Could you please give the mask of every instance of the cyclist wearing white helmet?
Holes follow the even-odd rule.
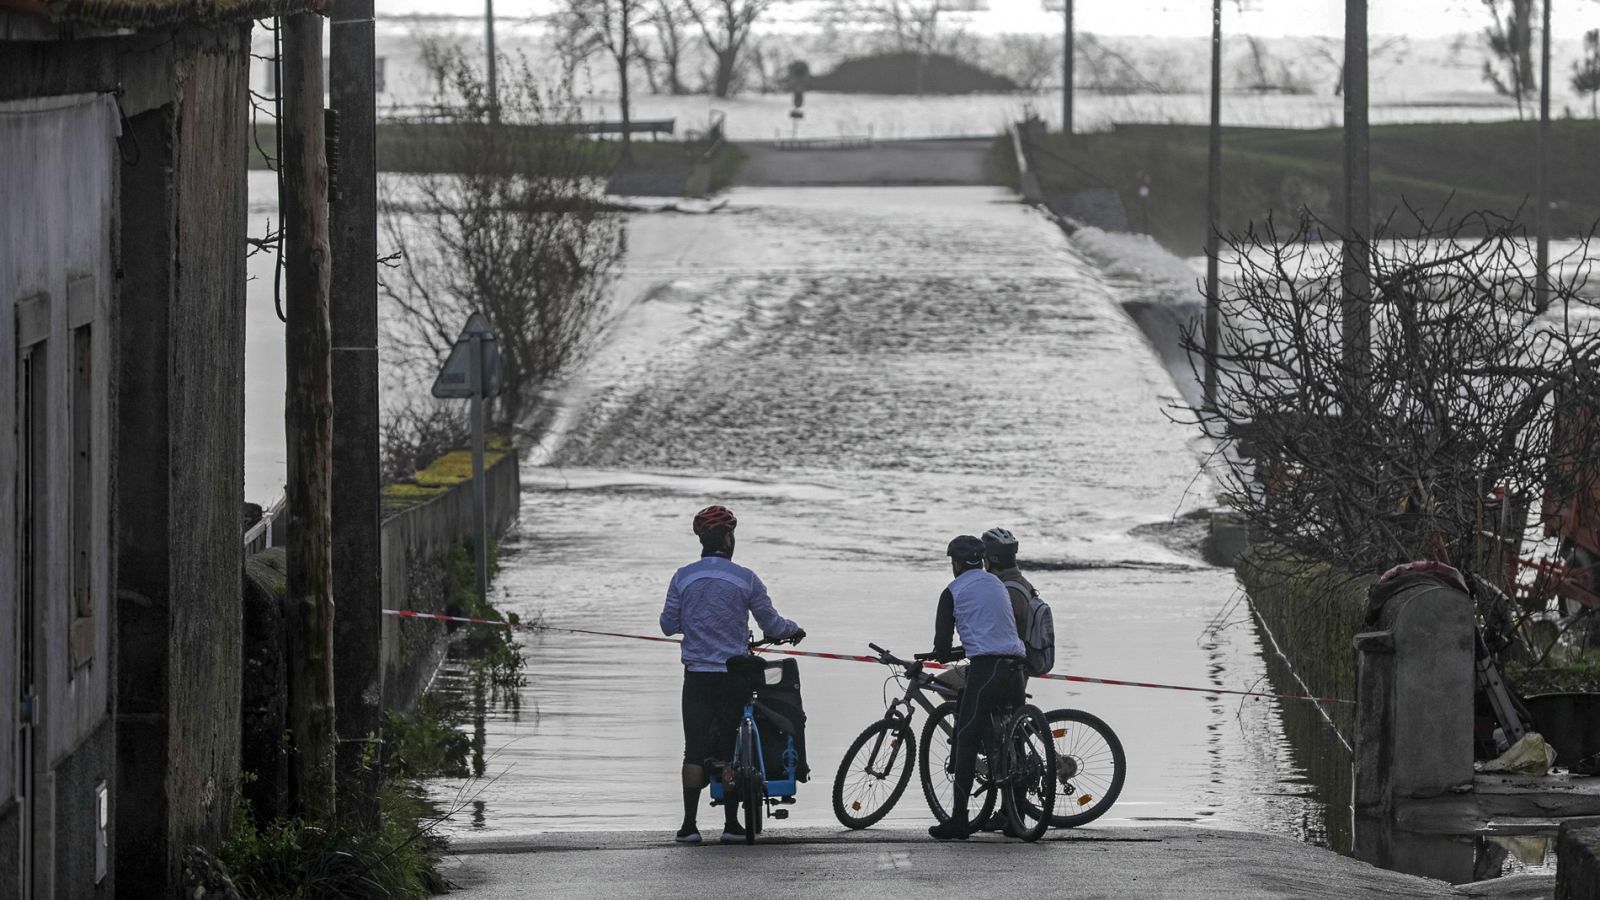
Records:
[[[930,827],[929,835],[940,840],[966,839],[973,830],[968,820],[968,805],[982,736],[998,709],[1022,702],[1021,682],[1016,676],[1024,660],[1025,649],[1017,630],[1007,593],[1000,581],[984,570],[984,541],[967,534],[952,539],[947,549],[955,578],[940,596],[937,609],[933,656],[943,661],[964,657],[969,661],[966,686],[959,700],[954,740],[953,807],[949,821]],[[953,632],[960,635],[962,648],[952,647]]]
[[[681,657],[685,670],[681,704],[685,745],[682,772],[684,820],[674,839],[681,843],[700,843],[696,814],[701,792],[708,782],[705,761],[731,758],[734,726],[740,716],[745,693],[727,667],[728,659],[748,653],[749,619],[753,615],[766,638],[792,638],[796,644],[806,635],[800,626],[777,613],[762,581],[749,569],[732,562],[737,521],[730,509],[713,505],[695,514],[692,527],[702,546],[701,559],[679,569],[670,582],[659,624],[665,635],[683,634]],[[737,821],[738,803],[725,801],[725,829],[720,839],[725,843],[743,840],[744,830]]]

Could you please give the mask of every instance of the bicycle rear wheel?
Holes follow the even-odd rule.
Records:
[[[1057,755],[1057,808],[1050,820],[1051,827],[1068,828],[1088,824],[1109,810],[1120,794],[1126,775],[1126,757],[1119,738],[1105,722],[1093,715],[1080,710],[1057,709],[1046,713]]]
[[[892,809],[904,792],[911,774],[915,741],[909,723],[897,718],[880,720],[867,727],[853,742],[840,763],[833,786],[833,806],[837,819],[848,828],[861,829],[877,823]]]
[[[757,836],[760,832],[765,790],[765,773],[761,771],[756,746],[756,733],[751,723],[746,720],[741,723],[738,738],[737,755],[740,762],[735,774],[737,779],[740,798],[744,813],[745,843],[749,845],[754,844]]]
[[[1057,793],[1057,769],[1056,750],[1049,724],[1043,712],[1030,704],[1025,704],[1007,718],[1002,743],[1007,757],[1002,789],[1005,793],[1004,809],[1012,830],[1024,841],[1037,841],[1050,826]]]
[[[922,730],[918,768],[922,788],[931,812],[939,823],[949,822],[954,796],[954,751],[953,742],[956,702],[946,702],[937,707],[930,715]],[[998,795],[988,776],[989,760],[981,752],[968,805],[970,823],[981,823],[992,814]]]

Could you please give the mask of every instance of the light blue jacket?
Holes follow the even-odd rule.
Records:
[[[800,626],[776,613],[764,585],[754,572],[723,557],[707,556],[678,570],[671,579],[660,619],[661,631],[668,636],[683,633],[681,658],[686,670],[700,672],[725,672],[727,658],[748,653],[749,617],[753,615],[767,638],[785,638],[800,630]]]

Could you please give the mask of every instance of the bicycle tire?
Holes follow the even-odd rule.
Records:
[[[740,801],[745,815],[745,844],[753,845],[760,830],[765,786],[765,773],[760,770],[755,731],[750,722],[746,720],[741,722],[738,740],[738,753],[741,763],[737,775],[739,782]]]
[[[941,793],[949,794],[953,785],[953,737],[945,733],[942,724],[946,719],[954,719],[957,702],[947,701],[934,709],[925,723],[919,745],[918,772],[925,798],[934,817],[941,824],[948,822],[951,817],[946,805],[949,801],[941,797]],[[980,823],[989,818],[997,801],[998,793],[987,777],[983,776],[974,779],[974,797],[978,802],[978,811],[974,814],[969,799],[969,823]]]
[[[851,829],[864,829],[880,821],[897,803],[909,782],[915,755],[915,740],[909,723],[902,718],[880,720],[870,725],[853,741],[840,763],[833,785],[832,798],[834,811],[840,823]],[[852,777],[852,766],[862,754],[860,771]]]
[[[1051,827],[1072,828],[1090,823],[1109,810],[1120,794],[1126,777],[1126,756],[1119,738],[1103,720],[1084,711],[1072,709],[1057,709],[1046,712],[1057,754],[1057,807],[1051,818]]]
[[[1051,728],[1043,712],[1031,704],[1025,704],[1008,716],[1003,729],[1003,745],[1006,756],[1006,769],[1001,787],[1006,796],[1004,810],[1014,836],[1026,842],[1038,841],[1050,827],[1057,793],[1057,768],[1056,751]]]

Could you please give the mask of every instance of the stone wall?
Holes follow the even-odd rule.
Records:
[[[474,533],[472,495],[468,481],[429,501],[394,514],[383,522],[382,542],[383,607],[443,613],[447,602],[445,562],[452,547],[469,540]],[[385,616],[383,629],[384,707],[407,710],[426,687],[443,656],[445,628],[439,624]],[[508,453],[486,469],[487,524],[493,540],[504,534],[517,515],[521,503],[519,472],[515,453]]]
[[[268,819],[287,814],[290,774],[288,748],[283,739],[287,726],[287,694],[283,605],[286,586],[286,566],[283,548],[270,548],[245,561],[243,620],[243,694],[239,720],[243,747],[241,769],[251,774],[241,789],[259,818]],[[426,502],[389,516],[383,523],[383,608],[446,612],[449,587],[447,569],[448,554],[473,536],[471,481],[458,484]],[[415,703],[443,658],[450,630],[440,623],[384,617],[381,641],[384,672],[383,708],[406,710]],[[520,504],[520,486],[516,454],[506,453],[486,470],[487,517],[492,538],[502,536],[515,518]]]

